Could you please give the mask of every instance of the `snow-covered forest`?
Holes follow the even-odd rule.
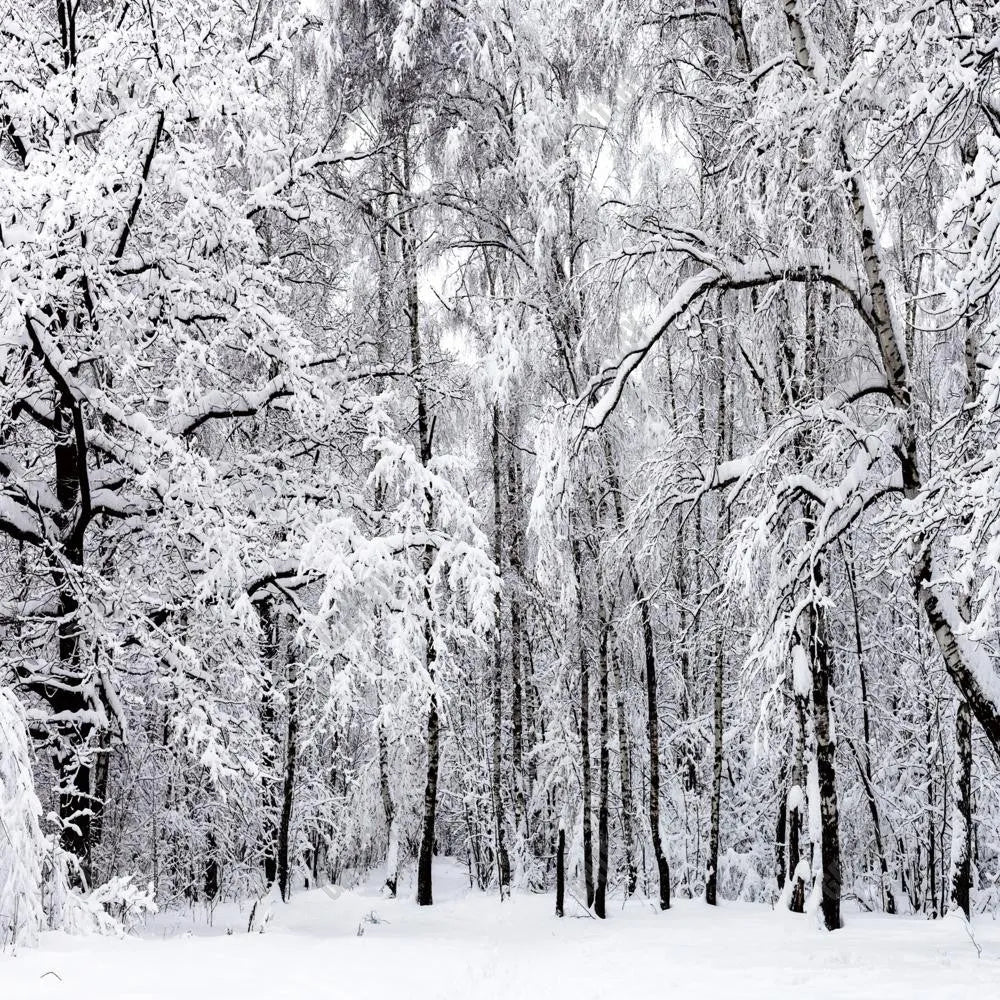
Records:
[[[0,947],[32,946],[43,931],[121,930],[153,912],[240,907],[243,934],[309,891],[328,908],[363,883],[375,899],[436,903],[439,872],[464,884],[487,922],[544,896],[543,934],[564,914],[605,919],[640,904],[648,919],[724,927],[690,906],[755,904],[758,917],[848,933],[854,916],[878,928],[995,914],[1000,906],[1000,402],[1000,8],[985,0],[1,0],[0,5]]]

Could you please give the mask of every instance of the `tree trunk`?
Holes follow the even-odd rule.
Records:
[[[641,620],[644,647],[647,702],[647,734],[649,753],[649,818],[653,851],[657,869],[659,892],[659,905],[661,910],[670,909],[670,881],[669,866],[662,847],[659,824],[660,820],[660,768],[656,665],[649,605],[644,593],[640,588],[637,595]]]
[[[557,837],[556,880],[556,917],[564,917],[565,870],[565,832],[562,822],[560,822]]]
[[[210,831],[206,840],[206,844],[208,856],[204,871],[204,880],[203,889],[205,897],[210,901],[214,901],[218,894],[220,886],[220,867],[217,856],[218,845],[214,833]]]
[[[686,567],[686,558],[685,519],[681,519],[677,529],[677,536],[673,551],[676,560],[675,579],[679,618],[680,648],[677,654],[682,682],[678,709],[680,717],[681,733],[677,746],[677,764],[681,775],[683,791],[699,795],[697,760],[699,752],[692,734],[692,720],[695,713],[694,695],[695,687],[692,672],[692,659],[689,648],[690,634],[688,619],[688,593]],[[689,879],[687,879],[688,893],[690,897]]]
[[[517,832],[523,843],[527,843],[528,838],[523,751],[524,742],[523,729],[523,693],[521,643],[520,629],[521,625],[520,606],[515,597],[511,599],[511,620],[512,624],[511,639],[512,692],[511,711],[512,737],[512,765],[514,792],[515,818]]]
[[[877,797],[875,791],[871,763],[871,731],[867,679],[864,661],[860,617],[853,564],[845,555],[844,560],[854,613],[855,629],[855,645],[858,664],[862,712],[863,760],[857,759],[873,824],[873,830],[879,862],[881,886],[887,914],[894,915],[897,910],[895,896],[890,879],[888,862],[883,838]]]
[[[495,593],[494,602],[495,624],[493,638],[493,660],[491,793],[494,817],[498,884],[501,900],[509,888],[510,878],[510,866],[505,841],[505,825],[503,805],[501,759],[503,698],[502,619],[501,593],[499,589]],[[492,465],[494,512],[493,558],[498,572],[502,578],[503,522],[501,484],[500,415],[499,404],[494,403],[492,415]]]
[[[435,692],[431,697],[427,728],[427,772],[424,799],[424,813],[418,857],[417,892],[417,905],[429,905],[433,904],[432,883],[432,868],[439,759],[439,721],[437,695]],[[433,642],[428,636],[427,642]]]
[[[972,845],[973,823],[972,798],[972,716],[968,701],[959,698],[956,714],[956,755],[953,780],[954,796],[951,855],[950,888],[951,906],[963,910],[967,919],[971,918],[970,895],[972,872]],[[966,316],[964,346],[966,377],[964,396],[965,405],[959,425],[964,429],[968,428],[979,391],[980,379],[977,364],[979,349],[976,323]],[[958,610],[964,623],[972,619],[971,598],[967,587],[959,595]]]
[[[723,703],[724,659],[721,634],[717,640],[716,659],[714,678],[713,730],[714,734],[713,777],[711,805],[711,818],[708,867],[706,886],[706,902],[710,905],[717,905],[717,882],[719,847],[721,793],[723,754]]]
[[[806,800],[806,774],[805,759],[807,694],[803,692],[799,683],[793,676],[795,715],[792,784],[789,794],[787,831],[788,835],[788,868],[791,885],[789,908],[792,912],[800,913],[804,911],[806,884],[799,864],[803,859],[800,845],[804,807]]]
[[[580,720],[579,724],[580,732],[582,775],[582,823],[583,859],[587,908],[593,907],[594,899],[592,817],[592,775],[589,728],[590,718],[590,687],[589,666],[584,629],[583,583],[584,577],[581,548],[578,538],[573,537],[572,546],[577,585],[576,590],[580,670]]]
[[[785,782],[784,767],[778,782],[778,807],[775,828],[774,846],[775,852],[775,872],[779,895],[783,893],[787,878],[786,840],[787,822],[787,794],[785,790]]]
[[[842,882],[839,834],[839,813],[835,779],[835,750],[829,700],[829,687],[831,668],[831,655],[827,640],[823,607],[812,607],[810,614],[810,640],[812,667],[812,694],[821,820],[822,889],[821,908],[827,930],[839,929],[842,925],[840,909]],[[818,587],[822,585],[821,570],[818,563],[814,570],[814,577]]]
[[[610,758],[609,741],[609,683],[608,646],[610,625],[603,595],[603,581],[599,575],[598,581],[599,593],[599,627],[600,631],[598,667],[600,744],[599,750],[598,831],[598,860],[594,904],[596,915],[602,919],[606,917],[606,899],[608,876],[609,828],[609,810],[608,805]]]
[[[611,648],[611,667],[615,684],[619,750],[619,769],[621,792],[621,812],[624,844],[626,875],[625,892],[626,898],[634,894],[636,890],[638,874],[635,856],[635,849],[633,825],[633,813],[634,807],[631,774],[631,757],[628,740],[624,695],[624,684],[618,659],[616,645]]]
[[[710,905],[717,905],[718,871],[724,726],[723,702],[725,661],[723,646],[723,635],[720,623],[716,636],[713,702],[713,761],[708,868],[706,882],[706,902]],[[717,349],[721,366],[717,394],[717,459],[720,463],[731,458],[731,441],[730,410],[726,376],[728,369],[727,354],[720,307],[717,328]],[[718,541],[722,541],[728,532],[728,515],[720,511],[718,526]],[[703,549],[699,532],[699,553]],[[739,18],[739,13],[730,11],[731,15]],[[703,402],[699,413],[705,410]]]
[[[95,727],[89,720],[91,705],[82,674],[80,639],[79,606],[72,574],[83,567],[83,541],[76,512],[78,503],[82,503],[80,457],[76,442],[82,438],[82,417],[77,403],[62,395],[54,407],[56,494],[59,505],[56,521],[60,537],[60,554],[52,560],[52,574],[58,597],[57,651],[56,684],[41,690],[56,718],[53,759],[58,783],[58,810],[61,846],[79,863],[79,875],[85,888],[89,888],[91,877],[91,824],[93,809],[90,742]]]
[[[297,665],[292,647],[290,629],[288,636],[287,699],[287,720],[283,790],[277,849],[277,875],[281,899],[287,903],[290,897],[290,878],[291,872],[290,839],[298,745],[298,686]]]
[[[952,822],[951,880],[951,902],[953,907],[961,909],[967,919],[971,917],[970,902],[972,848],[972,744],[971,738],[972,724],[971,712],[966,701],[959,701],[956,716],[956,760],[954,766],[954,793],[955,805]]]
[[[671,896],[669,866],[662,847],[660,828],[660,772],[658,692],[656,656],[649,601],[639,575],[634,556],[628,552],[627,563],[629,579],[639,609],[647,701],[647,740],[649,760],[649,803],[648,812],[654,858],[657,870],[659,905],[661,910],[669,909]],[[602,438],[606,464],[613,501],[617,528],[622,531],[625,523],[618,477],[613,463],[610,443],[606,436]]]
[[[925,734],[925,767],[927,794],[927,825],[926,829],[927,847],[927,880],[930,893],[931,911],[932,917],[936,919],[939,914],[938,904],[936,868],[937,864],[936,831],[934,819],[936,807],[934,788],[934,762],[936,746],[932,725],[933,717],[929,698],[925,691],[924,702]]]
[[[387,828],[387,844],[385,870],[385,886],[391,899],[396,897],[398,878],[398,862],[399,836],[394,804],[389,783],[388,744],[383,725],[378,723],[378,745],[380,792]]]
[[[425,614],[424,630],[425,664],[431,688],[427,724],[427,758],[424,811],[418,856],[417,905],[432,905],[432,871],[440,746],[440,727],[438,695],[435,685],[436,652],[431,617],[432,609],[430,575],[433,563],[433,552],[431,546],[425,546],[422,561]],[[400,175],[402,180],[400,224],[402,261],[406,279],[406,315],[409,334],[410,359],[415,375],[418,444],[421,464],[426,468],[430,463],[432,455],[432,442],[424,374],[422,364],[417,277],[416,237],[412,217],[411,184],[408,133],[405,128],[402,135],[402,154],[400,160]],[[425,527],[430,528],[434,521],[433,498],[428,489],[425,499]]]
[[[508,599],[511,611],[510,648],[512,684],[511,720],[512,726],[512,762],[515,814],[517,834],[521,841],[521,851],[525,850],[529,837],[527,817],[526,782],[523,759],[524,733],[524,696],[522,642],[523,621],[519,588],[522,565],[522,541],[520,493],[520,470],[512,449],[508,469],[508,509],[511,521],[508,562],[510,579]]]
[[[262,864],[266,888],[275,882],[277,875],[277,861],[276,846],[278,835],[276,816],[278,806],[275,772],[276,756],[273,747],[277,740],[275,729],[274,680],[277,667],[279,639],[279,628],[278,613],[269,599],[260,603],[259,616],[262,634],[261,653],[264,664],[264,675],[262,681],[260,714],[264,746],[262,754],[262,786],[263,810],[261,822]]]

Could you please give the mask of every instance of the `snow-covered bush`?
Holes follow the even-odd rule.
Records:
[[[43,904],[41,860],[46,850],[46,842],[39,825],[41,807],[34,789],[24,713],[19,703],[6,688],[0,687],[0,946],[34,944],[38,934],[47,924]]]
[[[68,873],[69,856],[43,834],[40,824],[41,805],[35,793],[24,711],[12,692],[0,686],[0,947],[36,944],[39,932],[47,928],[76,933],[122,934],[146,914],[156,912],[151,886],[146,890],[135,885],[131,875],[115,877],[85,895],[71,888]]]
[[[144,890],[134,883],[132,875],[115,876],[86,894],[71,888],[68,872],[72,857],[55,845],[51,845],[43,867],[43,911],[49,929],[60,930],[72,934],[98,934],[120,936],[133,929],[145,915],[158,912],[151,885]]]

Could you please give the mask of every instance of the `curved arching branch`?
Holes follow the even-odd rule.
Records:
[[[867,298],[860,286],[847,269],[827,254],[803,255],[793,260],[753,263],[718,260],[683,282],[637,344],[591,379],[578,402],[585,407],[583,433],[599,430],[617,407],[629,379],[665,334],[690,309],[711,290],[735,291],[787,282],[819,281],[830,285],[847,295],[864,324],[874,331],[876,324]]]

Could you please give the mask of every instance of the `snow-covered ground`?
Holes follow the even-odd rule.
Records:
[[[619,906],[605,923],[583,916],[555,919],[552,896],[521,895],[501,904],[495,896],[471,892],[459,867],[440,861],[435,868],[436,906],[418,909],[411,898],[387,901],[370,886],[333,898],[325,891],[300,892],[288,907],[278,906],[265,934],[246,934],[247,909],[219,907],[209,926],[204,912],[158,914],[139,936],[123,940],[46,935],[40,948],[0,958],[0,1000],[27,1000],[34,997],[99,998],[169,998],[173,1000],[311,998],[420,1000],[424,998],[548,1000],[599,998],[810,998],[987,998],[1000,989],[1000,922],[982,918],[973,926],[981,957],[960,922],[848,914],[848,925],[835,935],[819,931],[811,921],[759,906],[728,904],[713,910],[700,901],[680,900],[670,912],[657,915],[642,901]]]

